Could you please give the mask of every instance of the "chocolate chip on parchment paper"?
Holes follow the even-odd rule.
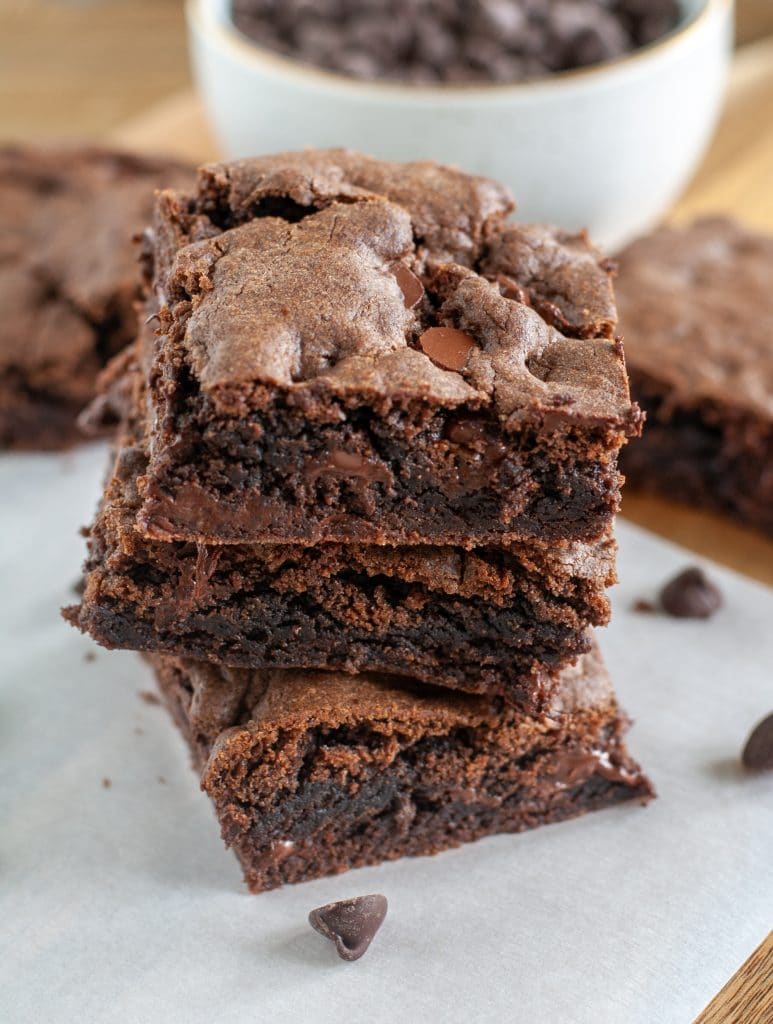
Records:
[[[773,712],[757,724],[750,735],[742,752],[742,761],[745,767],[754,771],[760,771],[773,770]]]
[[[387,900],[382,894],[371,894],[328,904],[310,911],[309,922],[314,929],[325,937],[334,942],[338,955],[344,960],[355,961],[365,953],[384,920],[387,910]]]
[[[690,567],[679,574],[664,586],[660,594],[660,602],[663,609],[669,615],[680,618],[709,618],[722,606],[722,595],[717,587],[700,567]]]

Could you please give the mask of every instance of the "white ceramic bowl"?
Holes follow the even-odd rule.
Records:
[[[230,23],[230,0],[187,0],[187,14],[194,71],[213,129],[226,157],[232,158],[304,147],[346,146],[396,161],[429,158],[495,177],[512,187],[521,219],[552,222],[568,228],[588,227],[596,239],[613,248],[657,221],[680,193],[703,155],[720,109],[731,49],[733,0],[684,0],[681,26],[660,41],[620,60],[531,82],[508,85],[432,88],[362,81],[305,66],[252,44]]]

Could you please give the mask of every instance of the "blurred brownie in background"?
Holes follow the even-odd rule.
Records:
[[[726,218],[709,218],[681,228],[664,227],[631,245],[621,256],[616,291],[633,394],[648,414],[643,437],[623,453],[622,468],[631,486],[728,513],[744,523],[773,534],[773,238],[755,233]]]
[[[7,146],[0,148],[0,302],[4,311],[0,324],[0,448],[61,450],[79,439],[75,417],[93,395],[96,376],[109,359],[134,337],[140,274],[137,265],[138,251],[132,240],[150,221],[156,188],[191,182],[192,171],[176,163],[99,149],[49,149]]]

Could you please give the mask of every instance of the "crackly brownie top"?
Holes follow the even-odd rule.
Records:
[[[495,727],[501,722],[502,704],[501,700],[441,689],[377,674],[350,675],[339,672],[319,672],[304,670],[260,670],[236,669],[183,659],[161,659],[169,664],[178,664],[192,689],[188,718],[193,732],[207,747],[226,745],[233,728],[276,733],[281,730],[366,726],[409,741],[427,733],[446,733],[456,727],[481,725]],[[554,716],[610,709],[614,704],[613,687],[597,646],[560,674],[552,699],[551,712]],[[518,726],[527,716],[514,709],[511,722]],[[545,728],[549,718],[534,720],[535,728]]]
[[[202,168],[195,196],[163,193],[156,208],[155,281],[162,307],[162,329],[183,349],[193,375],[214,398],[257,382],[291,389],[312,384],[337,392],[371,395],[387,400],[415,398],[446,405],[492,406],[503,420],[527,406],[566,410],[571,415],[616,422],[633,420],[621,347],[613,341],[616,321],[610,266],[583,236],[505,222],[513,204],[506,190],[493,182],[431,163],[389,164],[344,150],[303,152]]]
[[[717,217],[698,220],[688,227],[663,227],[628,247],[620,258],[620,275],[617,289],[627,356],[630,366],[666,383],[684,400],[708,399],[749,408],[770,418],[773,414],[773,237],[753,232],[732,220]]]
[[[143,158],[100,149],[45,149],[32,147],[0,146],[0,302],[4,313],[0,322],[0,370],[11,366],[33,371],[62,363],[73,369],[83,354],[106,341],[105,335],[120,328],[119,318],[128,314],[138,289],[137,253],[131,238],[145,227],[152,215],[154,190],[165,185],[183,186],[194,178],[191,171],[168,161]]]

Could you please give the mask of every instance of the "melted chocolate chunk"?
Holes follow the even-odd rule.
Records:
[[[586,781],[597,769],[599,765],[599,759],[594,753],[581,750],[570,750],[563,754],[557,759],[552,776],[557,783],[570,788]]]
[[[660,594],[660,601],[663,608],[670,616],[681,618],[709,618],[722,606],[721,592],[708,578],[700,567],[692,567],[685,570],[665,585]]]
[[[328,939],[334,942],[338,956],[347,961],[356,961],[366,952],[384,920],[387,912],[387,900],[383,895],[373,894],[329,904],[312,910],[309,915],[309,922],[314,929]]]
[[[351,453],[338,449],[334,449],[329,451],[324,458],[308,463],[306,471],[306,478],[311,482],[322,476],[333,476],[341,478],[359,478],[369,481],[382,483],[388,485],[392,483],[392,474],[386,466],[356,453]]]

